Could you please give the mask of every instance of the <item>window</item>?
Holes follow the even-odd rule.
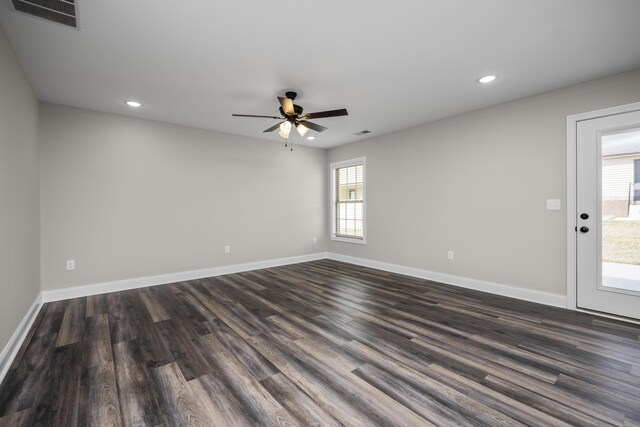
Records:
[[[365,222],[365,158],[360,158],[331,164],[332,188],[332,230],[331,239],[341,241],[357,243],[366,243]]]

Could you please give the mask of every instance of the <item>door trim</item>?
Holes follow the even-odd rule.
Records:
[[[567,171],[567,231],[566,241],[567,245],[567,309],[599,315],[605,317],[614,318],[634,323],[639,323],[631,319],[623,318],[594,311],[584,310],[577,307],[577,278],[576,235],[576,207],[577,173],[576,155],[577,147],[577,126],[579,122],[614,115],[637,111],[640,111],[640,102],[628,104],[577,114],[567,116],[566,121],[567,145],[566,149]]]

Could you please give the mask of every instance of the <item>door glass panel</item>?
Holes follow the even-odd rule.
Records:
[[[640,292],[640,128],[611,133],[602,136],[601,166],[602,248],[602,286],[628,292]]]

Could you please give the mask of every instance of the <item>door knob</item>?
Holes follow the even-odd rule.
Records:
[[[583,227],[580,227],[580,231],[583,233],[587,233],[589,230],[589,228],[585,226],[581,226]]]
[[[580,216],[581,219],[585,220],[589,218],[589,215],[586,213],[582,213]]]

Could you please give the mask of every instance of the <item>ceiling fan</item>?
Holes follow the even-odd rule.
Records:
[[[303,138],[309,130],[313,130],[317,132],[322,132],[328,128],[308,121],[308,119],[315,119],[348,115],[347,109],[342,109],[303,114],[303,108],[293,103],[297,96],[297,92],[286,92],[286,98],[278,96],[280,104],[279,112],[283,117],[261,115],[231,114],[235,117],[243,117],[266,118],[281,120],[283,121],[263,131],[265,133],[271,132],[280,128],[279,135],[284,138],[287,139],[293,126]]]

